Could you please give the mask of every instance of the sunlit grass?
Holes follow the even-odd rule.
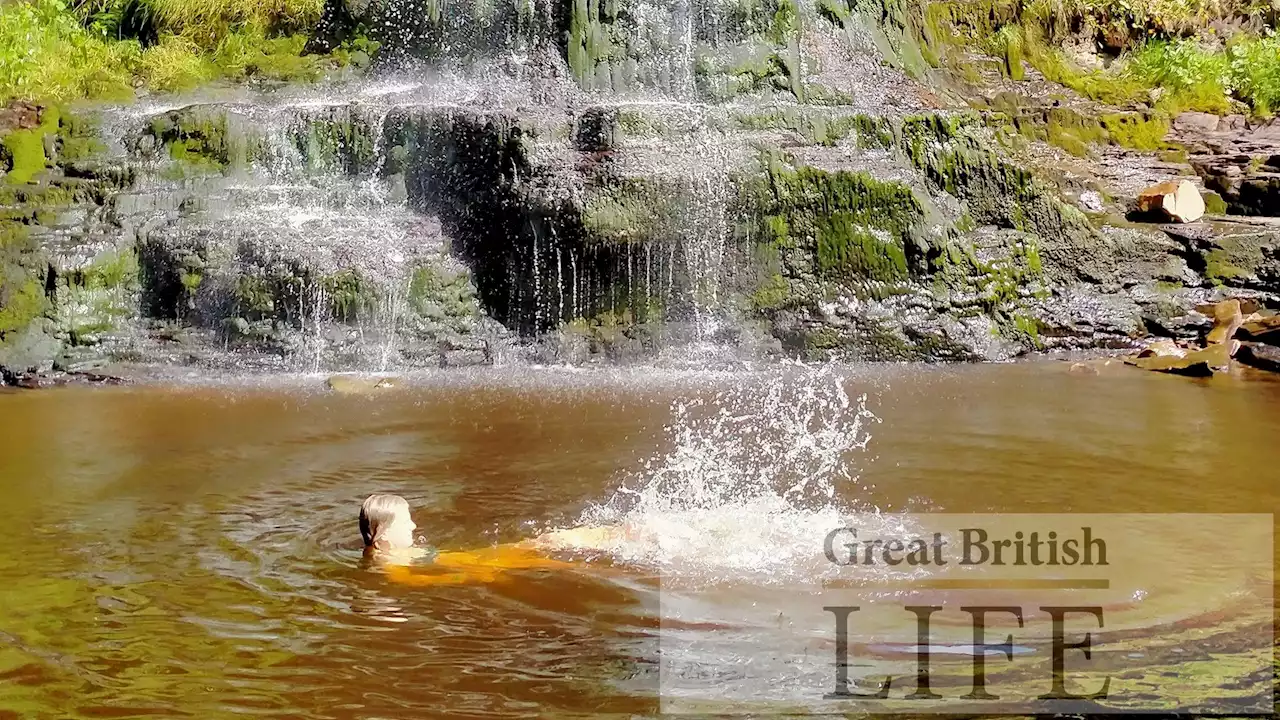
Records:
[[[191,89],[220,75],[219,69],[192,40],[184,36],[164,35],[158,44],[146,50],[142,55],[137,73],[151,89],[162,91],[181,91]]]
[[[311,28],[318,20],[323,8],[323,0],[146,0],[152,10],[159,30],[185,35],[205,45],[212,45],[220,41],[237,29],[248,29],[252,31],[291,33]]]
[[[314,80],[323,74],[331,59],[303,55],[307,30],[318,20],[323,0],[74,0],[70,6],[59,0],[0,0],[0,102],[13,98],[53,103],[79,99],[130,99],[137,87],[163,92],[187,90],[218,79]]]
[[[97,98],[117,98],[129,96],[132,92],[130,71],[142,53],[139,43],[109,41],[91,34],[55,0],[40,0],[36,2],[20,2],[0,4],[0,98],[65,100],[84,97]]]

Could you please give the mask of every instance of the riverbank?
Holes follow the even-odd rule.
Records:
[[[228,5],[216,12],[155,14],[145,33],[106,5],[15,4],[57,44],[137,48],[136,60],[116,64],[135,94],[180,88],[150,76],[148,56],[185,37],[198,64],[223,65],[235,47],[286,55],[328,77],[312,86],[266,69],[206,74],[216,83],[127,105],[67,105],[34,99],[10,104],[0,121],[7,131],[0,230],[0,364],[11,378],[34,371],[87,371],[116,361],[320,370],[380,370],[493,363],[499,349],[518,344],[536,362],[636,361],[684,345],[723,345],[747,357],[908,361],[1004,360],[1041,351],[1094,348],[1139,349],[1158,337],[1200,343],[1213,321],[1196,309],[1234,296],[1270,309],[1280,308],[1280,220],[1267,216],[1280,148],[1269,113],[1266,63],[1245,63],[1271,20],[1247,8],[1132,8],[954,4],[892,8],[777,5],[691,20],[654,6],[672,29],[691,32],[689,45],[642,45],[633,17],[584,6],[579,14],[473,7],[475,24],[407,2],[394,23],[380,9],[329,5]],[[1206,217],[1191,223],[1157,222],[1133,211],[1141,190],[1168,179],[1185,179],[1205,201]],[[1207,102],[1199,79],[1184,88],[1180,62],[1220,82],[1221,102]],[[93,95],[88,84],[68,80],[52,96]],[[1140,33],[1113,37],[1125,22]],[[1199,23],[1221,28],[1213,42]]]

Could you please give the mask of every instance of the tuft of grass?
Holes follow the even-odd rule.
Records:
[[[79,98],[124,99],[132,96],[131,70],[141,53],[141,46],[134,41],[118,42],[105,39],[84,27],[60,0],[32,0],[28,2],[0,3],[0,97],[59,102]]]
[[[203,54],[198,46],[188,37],[176,35],[164,35],[156,45],[143,52],[137,72],[151,88],[162,91],[181,91],[191,89],[216,77],[219,73],[218,68]]]
[[[254,33],[290,34],[313,27],[319,19],[323,8],[323,0],[147,0],[147,4],[152,8],[157,25],[163,31],[184,35],[207,47],[214,46],[237,30],[247,30]]]
[[[238,80],[253,78],[286,81],[314,81],[332,67],[347,65],[366,66],[378,44],[357,39],[328,56],[303,55],[308,30],[318,22],[325,0],[0,0],[0,103],[13,98],[53,105],[80,99],[130,100],[137,86],[163,92],[182,91],[219,78]]]

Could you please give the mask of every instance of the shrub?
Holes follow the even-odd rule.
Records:
[[[1217,113],[1231,112],[1228,94],[1231,88],[1231,68],[1226,53],[1210,51],[1192,40],[1179,40],[1170,42],[1158,41],[1146,44],[1130,55],[1124,63],[1122,72],[1147,87],[1162,88],[1165,94],[1159,101],[1177,111],[1186,109]]]
[[[1270,115],[1280,108],[1280,37],[1273,35],[1262,39],[1241,41],[1230,46],[1227,52],[1236,95],[1242,100],[1250,104],[1256,114]]]

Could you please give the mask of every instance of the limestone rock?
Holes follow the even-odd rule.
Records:
[[[1280,315],[1264,315],[1260,313],[1254,313],[1244,319],[1240,329],[1243,338],[1249,340],[1256,340],[1280,346]]]
[[[1232,338],[1243,322],[1243,315],[1241,311],[1241,304],[1239,300],[1233,298],[1214,304],[1212,310],[1212,315],[1215,325],[1206,338],[1206,342],[1210,345],[1221,344]]]
[[[1236,357],[1242,363],[1258,369],[1267,370],[1273,372],[1280,372],[1280,347],[1271,346],[1258,343],[1247,343],[1242,343]]]
[[[1205,204],[1199,192],[1191,182],[1184,180],[1179,182],[1173,181],[1163,182],[1142,191],[1138,198],[1138,211],[1145,213],[1160,213],[1176,222],[1185,223],[1193,222],[1201,218],[1205,211]]]
[[[1182,357],[1167,355],[1153,355],[1149,357],[1135,358],[1125,361],[1142,369],[1196,377],[1209,377],[1215,373],[1229,369],[1231,354],[1238,343],[1213,344],[1204,349],[1188,352]]]

